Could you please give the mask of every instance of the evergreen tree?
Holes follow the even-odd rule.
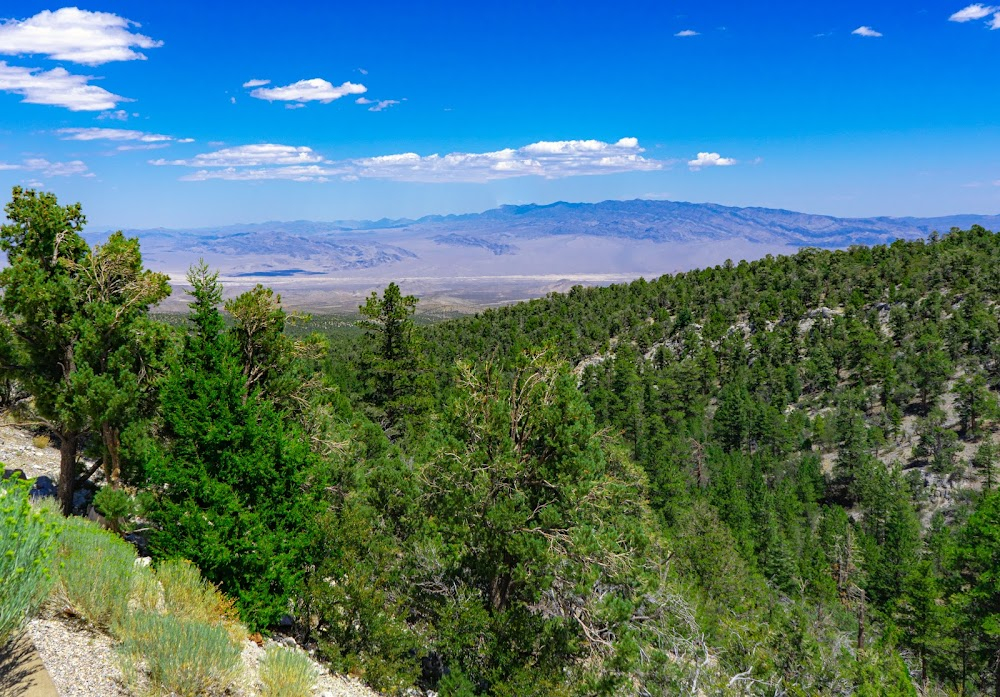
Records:
[[[391,437],[398,438],[412,425],[408,423],[420,417],[429,406],[425,371],[412,317],[417,303],[416,296],[403,296],[397,283],[389,283],[381,298],[373,292],[359,309],[363,317],[358,324],[364,329],[367,343],[363,367],[365,378],[365,400],[375,408],[375,417]]]
[[[961,427],[964,432],[974,437],[980,435],[985,421],[995,416],[997,409],[997,401],[988,388],[985,376],[977,372],[956,384],[957,402],[956,406],[961,422]]]
[[[994,695],[1000,696],[1000,576],[996,573],[1000,565],[1000,493],[993,492],[983,498],[961,532],[956,561],[956,568],[962,582],[965,610],[981,648],[980,661],[984,668],[992,667],[990,679]]]
[[[902,632],[902,644],[916,653],[920,669],[920,681],[923,694],[928,694],[932,663],[941,663],[943,658],[955,648],[955,642],[950,636],[954,618],[945,602],[942,580],[938,576],[931,561],[925,560],[917,563],[911,567],[902,584],[902,593],[896,605],[895,619]]]
[[[996,483],[995,476],[995,469],[998,452],[997,446],[990,442],[984,442],[979,445],[972,459],[972,465],[981,472],[984,479],[984,489],[988,492],[992,491]]]
[[[194,562],[206,577],[237,601],[244,620],[253,627],[270,627],[287,611],[289,599],[303,576],[316,533],[317,496],[316,461],[302,433],[267,400],[256,399],[258,387],[248,387],[239,346],[227,331],[219,307],[222,290],[216,276],[202,263],[188,274],[193,300],[189,317],[191,327],[180,355],[161,387],[161,442],[146,453],[148,479],[143,511],[154,527],[149,534],[150,549],[157,558],[185,558]]]
[[[459,683],[471,693],[537,695],[558,693],[569,676],[585,694],[608,694],[629,681],[628,671],[644,672],[643,663],[664,657],[650,638],[656,636],[670,606],[663,599],[662,579],[641,570],[660,557],[659,542],[637,484],[643,477],[620,454],[603,452],[591,416],[567,368],[543,356],[524,359],[510,378],[491,366],[479,371],[463,365],[460,375],[460,391],[448,414],[442,441],[419,475],[426,487],[421,504],[430,526],[416,583],[426,590],[419,602],[423,616],[436,628],[435,647],[449,671],[441,689],[458,695]]]
[[[15,369],[16,378],[34,397],[36,409],[58,434],[60,443],[59,499],[64,513],[71,513],[77,470],[77,454],[80,438],[87,425],[85,410],[75,402],[74,376],[77,369],[76,343],[80,332],[80,307],[83,302],[80,271],[90,249],[80,234],[86,221],[79,204],[60,206],[55,195],[14,187],[11,201],[5,208],[8,223],[0,227],[0,249],[7,253],[8,266],[0,272],[0,301],[20,362]]]

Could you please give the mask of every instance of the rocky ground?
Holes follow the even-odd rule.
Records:
[[[78,620],[62,616],[57,608],[49,608],[47,612],[29,623],[28,632],[47,670],[61,697],[129,697],[134,694],[126,685],[118,659],[114,640],[106,635],[96,632]],[[55,483],[59,470],[59,450],[43,440],[34,440],[34,434],[25,429],[9,425],[0,425],[0,468],[21,470],[28,479],[46,477]],[[320,675],[315,694],[322,697],[379,697],[376,693],[355,678],[331,674],[317,663]],[[243,648],[244,677],[232,693],[236,697],[251,697],[256,694],[255,679],[257,665],[266,650],[248,639]],[[276,637],[281,643],[294,645],[291,639]]]

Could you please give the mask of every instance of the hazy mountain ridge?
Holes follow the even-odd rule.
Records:
[[[263,234],[309,237],[349,233],[384,233],[392,236],[405,232],[408,238],[452,235],[454,240],[464,237],[498,243],[492,236],[533,237],[583,234],[667,242],[715,240],[741,238],[754,242],[781,242],[794,245],[843,246],[856,243],[867,244],[923,236],[934,230],[946,231],[953,226],[965,228],[978,224],[988,228],[1000,227],[1000,215],[980,215],[962,214],[930,218],[900,217],[845,218],[758,207],[739,208],[712,204],[637,199],[628,201],[611,200],[598,203],[574,203],[560,202],[544,205],[503,206],[480,213],[426,216],[415,220],[407,219],[312,221],[279,221],[184,229],[130,229],[125,232],[145,238],[195,237],[201,239],[222,239],[242,235],[254,235],[254,240],[264,242]],[[262,252],[275,245],[264,244]]]
[[[356,309],[361,298],[395,280],[430,306],[467,310],[539,296],[577,285],[601,285],[720,264],[726,260],[757,259],[770,254],[792,253],[803,246],[836,248],[926,237],[931,231],[976,225],[1000,230],[1000,216],[957,215],[938,218],[843,218],[756,207],[747,208],[657,200],[608,201],[597,203],[557,203],[541,205],[502,206],[482,213],[426,216],[416,220],[403,219],[320,221],[278,221],[187,229],[125,230],[127,235],[140,237],[145,262],[180,282],[189,266],[202,258],[219,272],[231,290],[258,280],[278,287],[288,302],[311,310]],[[87,234],[90,243],[100,242],[108,233]]]

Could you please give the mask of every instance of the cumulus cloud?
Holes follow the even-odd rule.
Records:
[[[328,103],[348,95],[365,93],[367,89],[364,85],[346,82],[337,87],[322,78],[313,78],[296,82],[289,85],[277,87],[258,87],[250,92],[251,96],[259,99],[271,101],[284,101],[304,103],[311,101],[318,101],[322,103]]]
[[[370,105],[368,111],[375,112],[379,112],[399,104],[406,99],[400,100],[387,99],[385,100],[374,100],[363,97],[359,97],[354,103],[361,105]]]
[[[19,170],[47,176],[94,176],[89,171],[86,164],[79,160],[75,160],[67,162],[53,162],[41,157],[26,158],[21,164],[0,163],[0,170]]]
[[[287,180],[301,182],[324,182],[335,176],[345,174],[348,170],[343,168],[318,165],[301,165],[264,168],[244,168],[228,167],[216,170],[203,170],[181,177],[181,181],[204,181],[209,180],[250,181]]]
[[[646,171],[662,169],[662,162],[645,158],[641,155],[643,151],[636,138],[623,138],[614,143],[591,140],[542,141],[515,149],[509,148],[493,152],[436,154],[423,156],[413,153],[407,153],[352,160],[359,177],[421,182],[479,182],[531,175],[553,179],[571,176],[607,174],[631,171]]]
[[[698,32],[690,29],[686,29],[678,32],[673,35],[676,37],[691,37],[698,36],[701,34]]]
[[[209,153],[200,154],[191,159],[183,160],[152,160],[151,165],[172,165],[207,168],[227,168],[305,165],[323,162],[323,158],[317,154],[309,147],[274,144],[257,144],[226,148]]]
[[[85,128],[65,128],[59,129],[55,132],[64,140],[87,141],[101,140],[114,141],[139,141],[145,143],[155,143],[175,140],[174,136],[148,133],[136,130],[110,128],[89,127]]]
[[[270,84],[271,80],[261,79],[250,79],[241,85],[245,88],[252,88],[259,87]]]
[[[435,154],[423,156],[413,152],[337,161],[327,160],[308,147],[268,144],[231,147],[183,160],[152,160],[150,164],[188,166],[200,170],[181,178],[187,180],[226,179],[244,181],[274,179],[286,179],[298,181],[319,181],[336,175],[349,182],[361,178],[416,182],[481,182],[532,175],[553,179],[572,176],[660,170],[668,163],[643,157],[637,138],[623,138],[613,143],[591,140],[543,141],[517,148],[509,148],[492,152]],[[733,163],[723,158],[721,164]]]
[[[104,120],[127,121],[129,117],[129,113],[127,111],[119,109],[121,110],[103,112],[95,117],[99,120]],[[137,116],[137,113],[132,115]]]
[[[988,6],[978,3],[968,6],[954,13],[949,17],[949,21],[962,23],[986,18],[990,15],[1000,11],[1000,7]]]
[[[737,164],[736,159],[721,157],[719,153],[711,152],[698,152],[696,159],[688,161],[689,169],[696,170],[706,167],[720,167],[731,166]]]
[[[40,104],[64,107],[72,111],[107,111],[115,108],[119,102],[132,101],[95,85],[88,84],[92,77],[72,74],[60,67],[47,71],[37,68],[29,68],[9,65],[4,61],[0,61],[0,90],[20,95],[24,103]]]
[[[851,32],[854,35],[858,35],[858,36],[874,38],[881,37],[884,35],[868,26],[861,26]]]
[[[75,160],[67,162],[51,162],[43,158],[33,158],[25,160],[24,164],[26,169],[33,171],[41,172],[44,176],[72,176],[76,175],[85,176],[94,176],[89,172],[85,163],[79,160]]]
[[[53,11],[46,10],[24,20],[8,20],[0,24],[0,54],[14,55],[33,54],[45,55],[55,59],[93,66],[115,61],[146,60],[146,55],[134,49],[149,49],[162,46],[162,42],[130,30],[141,25],[112,13],[82,10],[75,7],[66,7]]]

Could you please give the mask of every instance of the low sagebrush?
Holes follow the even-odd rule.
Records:
[[[163,611],[169,614],[181,618],[223,627],[235,641],[242,641],[246,636],[246,629],[239,622],[239,615],[232,600],[224,595],[212,584],[203,578],[197,566],[186,560],[167,560],[156,566],[156,576],[162,588]]]
[[[125,676],[146,675],[154,692],[190,697],[201,695],[223,694],[239,677],[241,668],[240,647],[232,640],[223,627],[210,625],[203,622],[148,612],[137,612],[124,618],[119,627],[122,639],[121,654]]]
[[[131,545],[112,533],[101,529],[86,519],[72,518],[65,520],[60,540],[57,597],[69,611],[79,615],[96,627],[106,631],[126,614],[136,574],[135,570],[136,552]]]
[[[259,675],[262,697],[310,697],[318,679],[318,670],[306,653],[272,644],[267,650],[259,665]]]

